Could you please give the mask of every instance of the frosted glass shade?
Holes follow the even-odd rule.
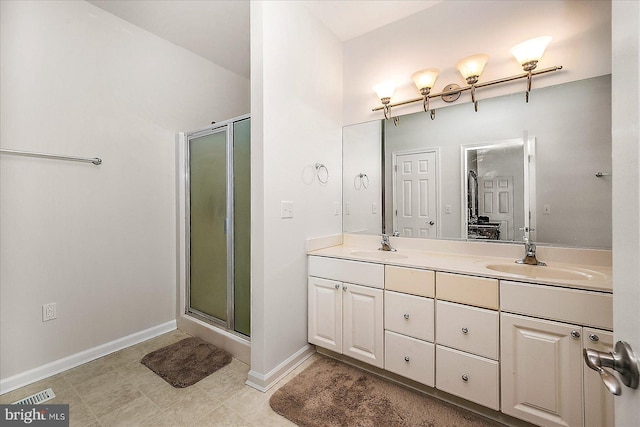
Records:
[[[523,42],[513,47],[510,51],[511,53],[521,65],[531,62],[536,62],[540,60],[547,46],[553,37],[549,36],[541,36]]]
[[[383,82],[373,87],[373,89],[376,93],[379,99],[389,98],[393,95],[395,88],[395,86],[393,82]]]
[[[477,54],[465,58],[459,61],[456,66],[460,72],[464,79],[468,81],[471,78],[480,76],[488,60],[489,56],[485,54]]]
[[[413,73],[411,77],[416,86],[419,91],[426,88],[431,89],[434,85],[437,78],[440,70],[436,68],[431,68],[418,71]]]

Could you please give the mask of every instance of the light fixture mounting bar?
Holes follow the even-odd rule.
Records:
[[[460,93],[471,89],[475,86],[476,89],[483,87],[499,84],[521,79],[526,78],[530,75],[533,76],[562,70],[563,66],[554,66],[535,71],[522,73],[520,74],[498,79],[457,88],[453,90],[438,92],[440,93],[430,93],[427,97],[432,98]],[[419,97],[417,98],[411,99],[394,103],[386,104],[390,108],[405,105],[417,102],[423,102],[425,97]],[[378,111],[384,109],[385,105],[373,108],[372,111]]]

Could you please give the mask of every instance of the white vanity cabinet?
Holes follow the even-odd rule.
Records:
[[[436,388],[490,408],[496,410],[500,410],[499,391],[499,350],[498,280],[492,279],[437,272],[436,280]]]
[[[433,388],[435,381],[434,371],[435,367],[434,324],[434,271],[391,266],[385,266],[385,273],[384,313],[385,335],[385,369],[389,371],[429,386]]]
[[[329,258],[310,256],[309,261],[308,300],[308,342],[365,362],[380,368],[384,366],[383,298],[384,270],[382,265]]]
[[[599,410],[589,417],[610,418],[599,392],[592,396],[585,388],[585,368],[582,354],[584,334],[592,333],[588,326],[612,328],[612,298],[611,294],[505,281],[501,281],[501,406],[502,412],[541,426],[581,426],[590,421],[585,420],[585,407],[598,405]],[[604,389],[601,384],[597,384],[597,390]],[[602,425],[598,420],[594,425]]]

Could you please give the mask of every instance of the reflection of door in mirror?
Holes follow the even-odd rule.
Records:
[[[525,226],[526,198],[525,180],[526,158],[523,140],[508,140],[462,146],[462,168],[465,187],[463,191],[467,205],[467,214],[462,225],[468,239],[512,241],[519,239],[514,230]]]
[[[393,153],[394,169],[394,219],[394,233],[398,233],[402,237],[412,237],[433,238],[437,237],[438,188],[437,181],[437,153],[435,149],[425,151]]]
[[[487,225],[497,225],[499,232],[495,240],[514,240],[514,236],[513,177],[509,176],[496,177],[487,176],[479,178],[478,217],[491,218],[491,222],[487,221]]]

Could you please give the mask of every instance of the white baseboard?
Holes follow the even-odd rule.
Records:
[[[176,329],[176,319],[163,324],[141,331],[63,358],[24,372],[0,380],[0,394],[4,394],[19,388],[91,361],[163,334]]]
[[[249,371],[246,384],[262,392],[266,392],[280,380],[308,358],[315,353],[315,347],[307,344],[268,373],[262,374],[253,370],[253,369]]]

